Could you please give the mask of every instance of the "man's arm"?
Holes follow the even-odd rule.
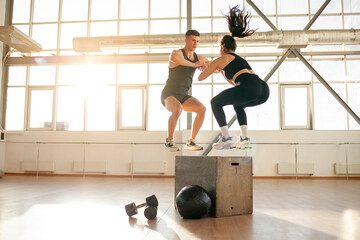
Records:
[[[211,63],[211,61],[210,61],[206,58],[202,56],[200,56],[198,55],[199,60],[203,61],[206,65],[205,67],[202,67],[202,69],[199,69],[202,71],[209,67]],[[216,73],[218,73],[223,72],[221,70],[217,69],[213,72]]]
[[[231,80],[227,79],[223,71],[222,71],[220,66],[224,65],[223,64],[222,62],[223,60],[221,57],[216,59],[212,62],[211,63],[209,67],[208,67],[199,75],[198,80],[201,81],[202,81],[211,75],[212,73],[221,72],[224,77],[231,85],[235,86],[235,83]]]
[[[198,80],[201,81],[205,79],[211,75],[213,73],[217,71],[218,71],[220,59],[219,58],[210,63],[210,65],[199,75]]]
[[[171,67],[175,67],[179,65],[193,67],[195,68],[204,66],[205,65],[203,61],[200,60],[194,63],[189,61],[185,59],[181,51],[182,50],[173,50],[173,51],[170,56],[169,65]]]
[[[199,60],[203,61],[204,62],[209,65],[210,65],[211,61],[210,61],[206,58],[200,55],[197,55]]]

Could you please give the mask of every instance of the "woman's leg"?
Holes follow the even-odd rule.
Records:
[[[247,137],[247,116],[244,107],[239,105],[234,105],[234,109],[236,113],[237,118],[240,128],[241,132],[240,135],[242,139],[248,138]]]
[[[232,105],[236,100],[237,102],[238,95],[235,87],[227,89],[226,89],[216,96],[211,100],[211,104],[212,110],[216,120],[217,120],[219,127],[223,127],[223,126],[227,125],[225,113],[223,109],[223,107],[227,105]]]
[[[227,127],[226,117],[223,108],[224,106],[233,104],[233,102],[237,100],[236,99],[238,94],[235,92],[237,92],[238,91],[234,88],[236,87],[225,90],[216,96],[211,100],[211,104],[213,112],[214,115],[220,127],[222,136],[217,143],[213,144],[213,148],[218,150],[225,149],[231,149],[233,146],[233,141],[228,131],[228,125]]]
[[[236,113],[238,122],[240,126],[243,125],[247,125],[247,118],[246,113],[244,109],[244,106],[240,105],[234,105],[234,109]]]

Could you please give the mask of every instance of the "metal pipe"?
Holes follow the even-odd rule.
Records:
[[[360,123],[360,119],[356,114],[343,100],[331,87],[321,76],[308,62],[296,49],[292,49],[292,51],[305,65],[318,79],[325,87],[336,99],[345,109],[355,120],[359,125]]]
[[[350,43],[355,44],[360,43],[360,30],[353,29],[349,30],[296,30],[278,31],[258,32],[248,37],[236,40],[239,44],[250,43],[280,43],[285,40],[288,41],[294,41],[298,42],[301,41],[301,44],[305,45],[313,43]],[[86,37],[73,38],[73,46],[75,51],[80,52],[99,52],[104,48],[109,48],[129,46],[149,46],[153,45],[157,46],[168,45],[182,45],[184,41],[184,34],[176,34],[170,35],[144,35],[122,36]],[[228,33],[201,33],[199,45],[213,44],[218,43],[221,38]]]

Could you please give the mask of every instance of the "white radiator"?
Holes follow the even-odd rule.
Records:
[[[295,164],[293,163],[278,163],[278,174],[295,174],[296,172],[295,168]]]
[[[278,174],[293,175],[298,174],[305,175],[310,174],[308,175],[313,175],[314,173],[314,163],[298,163],[297,166],[297,170],[295,163],[286,163],[282,162],[284,163],[278,163]]]
[[[297,168],[297,174],[308,174],[313,175],[314,173],[314,163],[298,163]]]
[[[54,172],[55,170],[55,162],[53,161],[39,161],[37,164],[37,161],[33,161],[29,160],[30,161],[22,161],[21,164],[21,169],[24,171],[34,172],[35,171],[50,172]]]
[[[335,170],[335,174],[341,175],[352,174],[360,174],[360,164],[354,163],[352,163],[348,164],[348,167],[345,166],[347,166],[346,163],[336,163],[334,164]]]
[[[105,173],[107,172],[106,167],[106,162],[104,161],[90,161],[88,162],[74,162],[73,167],[74,172],[80,172],[97,173]]]
[[[166,163],[164,162],[133,162],[132,164],[131,162],[132,169],[131,167],[132,173],[150,173],[154,174],[156,173],[160,174],[164,174],[165,172]]]

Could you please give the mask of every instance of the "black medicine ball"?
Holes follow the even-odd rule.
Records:
[[[199,219],[204,217],[209,214],[212,204],[210,196],[208,192],[203,188],[197,185],[190,185],[182,188],[179,192],[176,197],[176,203],[177,209],[180,215],[185,219]]]

